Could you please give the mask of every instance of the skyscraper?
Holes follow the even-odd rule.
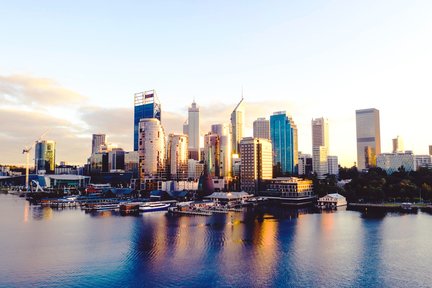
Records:
[[[322,117],[323,118],[312,119],[312,148],[313,156],[312,154],[313,162],[313,170],[316,174],[319,179],[323,179],[325,174],[328,174],[328,167],[327,158],[329,151],[328,121],[328,120]]]
[[[273,164],[275,167],[275,176],[279,176],[287,174],[293,174],[297,173],[298,157],[298,136],[297,127],[291,117],[287,116],[285,110],[280,112],[276,112],[270,116],[270,128],[271,140],[273,148]]]
[[[393,149],[392,153],[402,153],[404,152],[404,148],[403,139],[399,136],[395,137],[397,138],[392,139]]]
[[[270,121],[264,118],[259,118],[253,122],[253,137],[256,138],[270,139]]]
[[[35,146],[35,167],[36,173],[46,172],[47,173],[54,173],[55,167],[55,152],[56,154],[55,146],[55,142],[51,140],[37,140]]]
[[[230,120],[231,120],[232,132],[232,153],[235,154],[239,154],[239,148],[240,142],[243,137],[244,133],[244,124],[245,112],[244,108],[243,97],[232,112]]]
[[[200,126],[199,109],[194,100],[192,104],[188,111],[188,121],[183,126],[183,133],[189,136],[189,158],[199,160],[200,138]]]
[[[177,134],[169,134],[168,141],[168,147],[167,151],[168,153],[167,158],[168,156],[168,167],[171,179],[176,180],[187,180],[188,176],[188,139],[187,135]]]
[[[220,138],[218,134],[210,132],[204,136],[204,161],[208,170],[210,177],[221,177],[221,159]]]
[[[106,135],[104,134],[93,134],[92,137],[92,154],[96,153],[101,152],[101,146],[106,145]]]
[[[161,122],[161,106],[156,94],[155,90],[151,90],[149,91],[141,92],[134,94],[134,151],[138,151],[139,145],[138,146],[139,130],[139,123],[141,119],[149,118],[153,118],[157,119]]]
[[[380,130],[379,110],[372,108],[368,109],[356,110],[356,123],[357,145],[357,166],[360,171],[367,168],[376,166],[376,156],[381,153]]]
[[[241,164],[240,169],[241,189],[247,192],[252,193],[258,192],[261,188],[261,181],[267,179],[272,179],[273,175],[272,170],[273,170],[272,157],[272,144],[268,139],[264,139],[248,137],[247,138],[243,138],[240,144]]]
[[[215,124],[211,126],[211,132],[219,136],[220,144],[220,157],[219,159],[220,177],[231,177],[232,173],[232,164],[231,138],[230,127],[226,124]]]
[[[150,188],[146,184],[153,181],[166,179],[166,142],[164,130],[159,120],[155,118],[145,118],[140,120],[139,125],[139,160],[141,188],[146,189]]]

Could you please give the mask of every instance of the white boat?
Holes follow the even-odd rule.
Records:
[[[139,207],[139,210],[143,212],[147,212],[158,211],[167,210],[170,205],[169,203],[152,202],[150,203],[141,204]]]
[[[104,210],[114,210],[119,209],[119,204],[113,203],[109,203],[111,204],[97,204],[90,207],[89,210],[99,210],[97,211]]]

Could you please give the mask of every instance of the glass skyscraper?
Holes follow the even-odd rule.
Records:
[[[139,146],[138,143],[139,135],[138,137],[139,131],[139,123],[141,119],[148,118],[155,118],[161,121],[161,106],[159,101],[157,98],[155,90],[151,90],[149,91],[141,92],[134,94],[134,151],[138,151]]]
[[[282,111],[283,112],[276,112],[270,116],[270,133],[273,150],[273,164],[276,167],[274,176],[281,176],[287,174],[297,174],[298,152],[297,127],[291,117],[286,116],[286,112]]]
[[[356,110],[356,122],[357,144],[357,166],[359,170],[361,170],[376,166],[376,156],[381,154],[380,131],[380,123],[379,110],[372,108],[370,109]]]
[[[37,140],[35,146],[35,167],[36,173],[40,173],[42,170],[49,174],[54,173],[55,167],[55,142],[51,140]]]

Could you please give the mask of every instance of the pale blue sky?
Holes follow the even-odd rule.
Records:
[[[239,99],[242,85],[247,101],[260,108],[249,112],[249,127],[256,116],[268,116],[273,111],[286,110],[299,125],[299,150],[311,152],[310,119],[323,116],[329,118],[331,153],[340,156],[343,165],[351,165],[355,160],[355,109],[374,107],[381,111],[382,151],[391,150],[391,138],[402,135],[406,148],[424,154],[432,141],[430,133],[412,127],[426,127],[429,122],[432,68],[432,1],[243,1],[119,1],[115,3],[104,1],[2,1],[0,12],[0,33],[3,37],[0,46],[0,74],[3,78],[0,88],[10,85],[16,90],[25,82],[28,91],[37,86],[39,93],[29,93],[27,102],[14,101],[0,105],[0,110],[27,111],[27,115],[41,111],[62,122],[55,124],[69,133],[52,133],[58,143],[58,159],[81,164],[89,152],[76,146],[70,146],[70,142],[87,143],[91,132],[105,132],[127,150],[132,147],[132,135],[120,130],[117,134],[111,126],[126,125],[131,130],[132,122],[111,121],[116,115],[106,115],[106,126],[100,125],[93,129],[92,122],[80,113],[82,107],[102,108],[131,108],[134,92],[156,88],[165,111],[178,115],[181,119],[166,129],[179,130],[186,116],[186,107],[193,98],[204,107],[216,107],[210,121],[229,122],[228,113]],[[13,156],[14,147],[26,144],[44,129],[29,119],[27,126],[32,126],[27,139],[12,130],[0,131],[0,141],[8,153],[0,153],[0,163],[20,163],[22,156],[18,153]],[[68,97],[64,97],[64,105],[28,101],[39,95],[52,84],[39,86],[39,78],[50,79],[60,87],[85,97],[81,104],[70,105]],[[10,90],[0,91],[0,97],[15,98]],[[11,80],[16,75],[21,75],[18,83]],[[28,77],[35,81],[24,81],[22,77]],[[202,127],[204,133],[210,127]]]

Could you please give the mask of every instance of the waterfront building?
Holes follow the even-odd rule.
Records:
[[[188,136],[181,134],[169,134],[168,141],[168,150],[167,148],[168,156],[168,169],[171,179],[176,180],[188,180]]]
[[[329,151],[328,121],[328,120],[322,117],[323,118],[312,119],[312,147],[313,155],[312,153],[313,161],[313,172],[317,175],[318,179],[324,179],[326,174],[328,174],[328,167],[327,158]]]
[[[339,174],[339,170],[338,157],[336,156],[329,156],[327,157],[328,169],[328,174],[331,175],[337,175]]]
[[[380,123],[379,110],[373,108],[369,109],[356,110],[356,123],[357,145],[357,166],[360,171],[377,165],[377,159],[376,155],[379,155],[381,152],[380,129]]]
[[[260,189],[262,181],[273,177],[272,152],[271,140],[266,139],[247,137],[241,140],[240,145],[241,162],[240,173],[240,181],[241,189],[249,193],[257,193]]]
[[[219,135],[215,133],[210,132],[204,136],[204,162],[207,166],[208,172],[211,177],[221,177],[221,143]]]
[[[92,137],[92,154],[96,153],[101,152],[102,146],[105,145],[106,145],[106,135],[104,134],[93,134]]]
[[[270,121],[264,118],[259,118],[253,122],[253,137],[256,138],[270,139]]]
[[[298,162],[298,175],[301,176],[305,175],[308,176],[312,175],[313,169],[313,162],[312,155],[308,154],[303,154],[300,152],[299,151]]]
[[[139,155],[140,179],[141,189],[150,190],[154,187],[154,182],[160,180],[166,180],[166,139],[164,130],[159,120],[155,118],[146,118],[139,121]]]
[[[323,197],[319,198],[317,202],[319,208],[334,208],[347,205],[347,202],[345,197],[337,193],[331,193],[333,194],[328,194]]]
[[[199,108],[193,100],[191,107],[188,108],[188,119],[183,125],[183,134],[188,135],[189,142],[188,146],[189,154],[189,158],[192,159],[199,160],[200,152],[199,154],[200,148],[200,127]]]
[[[220,148],[219,157],[219,161],[220,177],[230,178],[232,173],[232,158],[231,143],[231,139],[230,126],[227,124],[215,124],[211,126],[211,132],[219,136],[219,150]]]
[[[392,139],[393,149],[392,153],[402,153],[404,152],[404,148],[403,139],[399,136],[395,137],[397,138]]]
[[[303,179],[295,177],[279,177],[263,181],[263,188],[258,194],[272,200],[280,201],[297,205],[300,204],[307,204],[312,202],[315,197],[313,191],[313,184],[312,180],[307,179]]]
[[[280,112],[275,112],[270,118],[270,127],[271,141],[273,148],[273,165],[275,165],[276,176],[297,173],[298,165],[298,144],[297,127],[291,117],[287,116],[285,110]]]
[[[54,173],[55,167],[55,163],[56,145],[55,141],[49,140],[37,140],[35,146],[35,170],[37,174],[42,173],[42,174],[46,173],[50,174]]]
[[[138,151],[139,147],[139,124],[141,119],[148,118],[153,118],[157,119],[161,122],[161,105],[156,95],[155,90],[148,90],[150,91],[140,92],[135,94],[134,97],[134,151]]]
[[[245,124],[245,109],[244,107],[243,96],[240,102],[239,102],[233,111],[232,110],[230,121],[231,119],[232,135],[232,145],[231,149],[233,154],[240,154],[240,150],[239,148],[240,142],[244,136]]]

